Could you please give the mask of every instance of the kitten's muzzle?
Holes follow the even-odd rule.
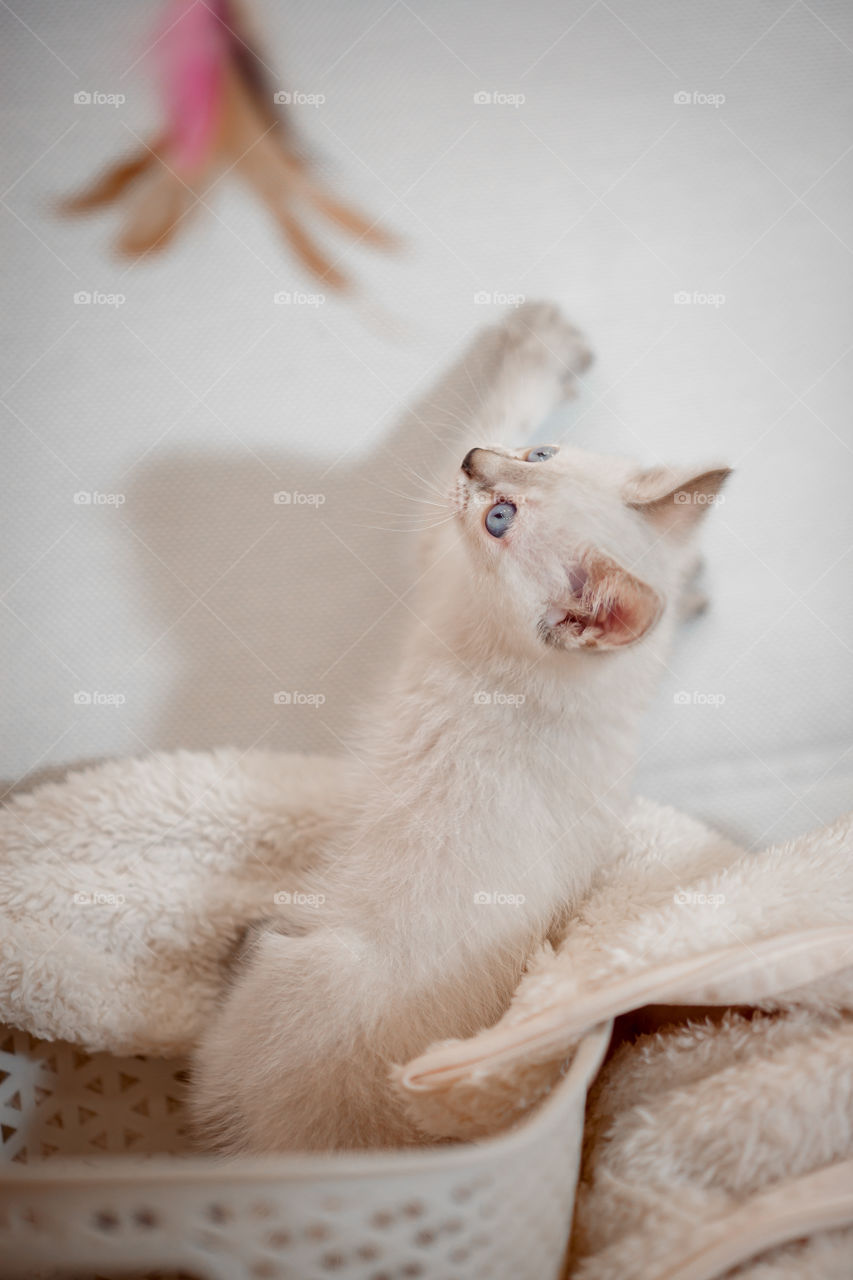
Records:
[[[521,483],[525,480],[529,465],[512,456],[490,448],[477,447],[470,450],[462,460],[461,469],[473,482],[485,488],[492,488]]]

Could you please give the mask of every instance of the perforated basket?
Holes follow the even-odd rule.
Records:
[[[0,1118],[4,1163],[0,1172],[0,1273],[4,1276],[60,1276],[181,1275],[216,1280],[259,1278],[293,1280],[553,1280],[560,1270],[572,1216],[587,1088],[602,1060],[610,1035],[609,1023],[584,1038],[559,1086],[534,1114],[511,1132],[483,1142],[404,1152],[220,1160],[189,1155],[181,1100],[185,1089],[184,1063],[85,1054],[67,1044],[35,1041],[23,1031],[0,1031]]]

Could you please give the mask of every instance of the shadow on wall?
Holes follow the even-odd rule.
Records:
[[[138,672],[155,663],[157,683],[167,690],[152,741],[159,748],[209,748],[220,744],[340,754],[357,710],[381,691],[384,674],[392,669],[416,599],[416,530],[448,515],[440,503],[464,454],[465,429],[499,357],[500,333],[497,329],[481,332],[464,356],[371,452],[318,461],[285,451],[260,455],[194,452],[161,457],[139,473],[129,492],[125,518],[138,560],[142,589],[148,594],[151,627],[146,652],[133,664]]]

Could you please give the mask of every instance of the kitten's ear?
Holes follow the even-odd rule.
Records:
[[[565,648],[587,648],[610,650],[627,646],[641,639],[655,624],[663,611],[664,601],[653,588],[602,553],[594,549],[584,553],[566,569],[567,579],[566,593],[549,605],[543,620],[546,636],[552,642]]]
[[[715,502],[724,483],[731,472],[728,467],[716,467],[697,473],[684,469],[658,467],[637,473],[626,485],[623,495],[627,505],[643,514],[661,533],[670,533],[679,536],[686,536],[702,516]]]

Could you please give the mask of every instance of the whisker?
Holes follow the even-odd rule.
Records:
[[[403,459],[395,457],[393,454],[390,454],[396,465],[407,471],[419,484],[423,485],[430,491],[443,498],[446,498],[446,486],[442,486],[440,482],[436,479],[431,482],[417,471],[412,464]]]
[[[486,404],[484,400],[480,389],[473,379],[466,358],[463,362],[463,367],[469,382],[479,401],[480,407],[485,408]]]
[[[446,499],[446,485],[442,488],[437,480],[430,481],[425,477],[419,474],[414,467],[406,463],[401,463],[411,474],[416,479],[422,484],[426,486],[430,491],[435,493]]]
[[[411,513],[390,511],[372,508],[365,508],[365,511],[369,514],[377,516],[388,517],[400,521],[420,521],[434,519],[439,519],[439,517],[432,517],[427,513]]]
[[[424,533],[448,523],[452,520],[454,516],[451,516],[418,526],[398,527],[391,525],[372,525],[359,522],[354,523],[353,528],[368,529],[376,531],[415,535]]]
[[[368,478],[366,482],[372,485],[396,496],[407,502],[417,502],[436,507],[446,507],[446,501],[442,503],[435,502],[427,499],[402,493],[386,485]]]

